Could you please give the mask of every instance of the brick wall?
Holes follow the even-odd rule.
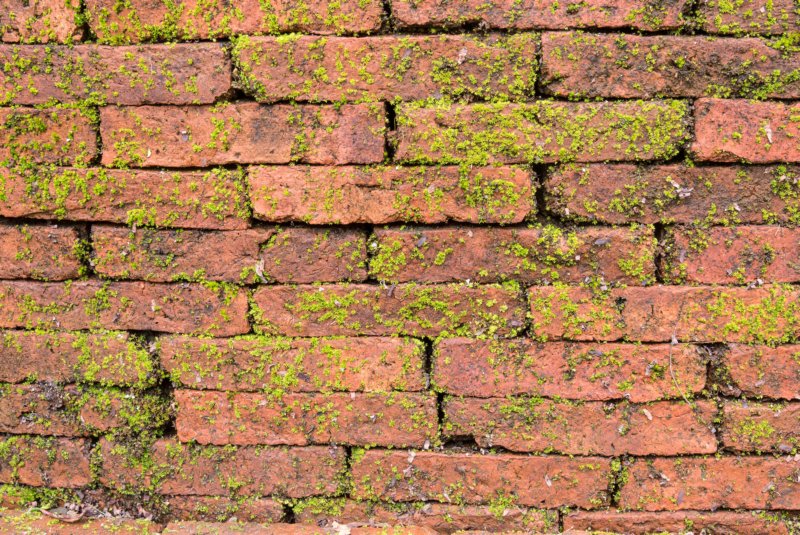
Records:
[[[0,506],[0,532],[76,533],[55,520],[87,520],[89,532],[422,534],[467,531],[790,534],[800,525],[800,94],[800,8],[795,0],[382,0],[85,0],[0,0]]]

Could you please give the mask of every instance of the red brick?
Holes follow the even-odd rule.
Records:
[[[384,158],[384,111],[381,105],[347,105],[337,108],[330,106],[303,106],[281,105],[267,106],[248,102],[220,104],[216,106],[168,107],[147,106],[135,107],[103,107],[100,111],[103,148],[102,164],[118,167],[202,167],[221,164],[248,163],[282,164],[292,162],[317,164],[378,163]]]
[[[644,223],[691,223],[710,224],[791,222],[795,224],[800,223],[800,204],[793,192],[798,171],[795,167],[739,166],[688,167],[680,165],[641,167],[626,164],[612,165],[561,166],[549,172],[545,181],[546,203],[548,209],[565,218],[619,224],[634,221]]]
[[[299,221],[314,224],[382,224],[396,222],[440,223],[452,220],[471,223],[518,223],[535,211],[533,178],[530,171],[513,167],[478,167],[467,169],[449,166],[435,167],[256,167],[248,174],[255,218],[276,222]]]
[[[416,104],[399,106],[396,159],[403,162],[432,163],[534,163],[568,161],[601,162],[611,160],[649,160],[668,159],[676,155],[687,139],[686,120],[688,112],[685,103],[678,101],[570,102],[541,101],[527,104],[500,103],[467,105],[439,104],[424,108]]]
[[[326,0],[299,3],[283,0],[262,3],[257,0],[243,0],[203,2],[196,0],[186,0],[176,5],[160,0],[132,0],[122,7],[111,0],[88,0],[86,4],[91,29],[101,41],[113,44],[144,41],[199,40],[222,38],[239,34],[254,34],[295,32],[321,34],[368,32],[379,30],[381,24],[382,4],[377,0],[346,0],[342,1]]]
[[[190,279],[201,271],[205,280],[236,282],[335,282],[343,280],[364,280],[366,276],[365,260],[366,256],[365,233],[356,230],[291,228],[283,230],[263,228],[228,232],[209,232],[186,230],[127,229],[118,227],[94,226],[92,230],[93,257],[92,262],[96,272],[105,277],[165,282]]]
[[[321,532],[319,527],[306,525],[281,523],[267,525],[263,524],[234,522],[221,524],[217,523],[189,522],[171,522],[162,533],[166,535],[261,535],[265,534],[274,535],[321,535],[330,531]],[[412,526],[390,526],[386,525],[373,527],[357,526],[343,526],[339,529],[347,529],[349,534],[354,535],[437,535],[436,531],[429,528]]]
[[[242,172],[217,169],[206,172],[175,172],[92,169],[37,168],[23,173],[0,170],[0,215],[8,217],[125,223],[135,226],[152,225],[171,227],[221,229],[242,229],[248,226],[249,209],[243,191]]]
[[[694,346],[658,344],[639,345],[629,344],[568,344],[555,342],[542,344],[521,340],[505,341],[486,341],[458,338],[442,340],[437,344],[433,366],[432,381],[437,389],[451,394],[478,397],[521,395],[525,394],[587,401],[596,400],[627,399],[634,402],[644,402],[667,398],[676,398],[701,392],[705,385],[706,367],[702,357]]]
[[[336,443],[365,446],[369,445],[407,447],[420,447],[433,440],[437,431],[437,412],[435,398],[424,394],[387,393],[364,394],[356,393],[306,394],[238,393],[207,391],[176,390],[175,395],[178,406],[176,425],[179,440],[183,442],[195,441],[201,444],[270,445],[298,445]]]
[[[228,340],[185,337],[161,337],[159,348],[162,366],[174,382],[187,388],[238,391],[255,391],[326,392],[330,391],[373,392],[396,390],[419,391],[424,389],[426,380],[423,373],[424,349],[420,342],[410,339],[391,338],[291,339],[253,336]]]
[[[17,533],[57,535],[78,535],[89,533],[100,535],[132,534],[141,535],[156,535],[161,532],[161,525],[147,520],[139,520],[120,518],[93,519],[85,517],[77,520],[71,518],[78,514],[70,511],[63,515],[64,519],[59,521],[61,510],[53,511],[48,515],[35,509],[33,510],[28,509],[23,512],[4,510],[0,520],[0,533]]]
[[[655,240],[653,230],[648,228],[630,229],[584,228],[573,230],[548,225],[528,228],[484,228],[460,227],[375,229],[377,248],[373,249],[370,264],[372,275],[381,280],[393,281],[448,282],[470,280],[482,283],[518,280],[523,283],[545,284],[552,281],[582,282],[588,278],[595,277],[611,282],[639,285],[655,281]]]
[[[696,533],[713,533],[717,535],[789,535],[786,524],[778,518],[767,517],[759,512],[698,512],[694,511],[653,513],[606,511],[588,512],[578,511],[564,517],[564,530],[578,530],[583,529],[635,534],[657,533],[668,532],[681,533],[688,529]]]
[[[800,162],[800,103],[760,102],[736,100],[701,99],[696,101],[694,109],[695,125],[695,141],[691,147],[697,159],[709,161],[726,162],[744,161],[754,163],[787,162]]]
[[[2,129],[0,136],[0,165],[7,168],[19,167],[24,169],[33,163],[64,164],[87,164],[97,155],[97,137],[89,118],[77,109],[60,108],[46,109],[20,108],[0,108],[0,125]]]
[[[238,491],[244,495],[280,495],[295,498],[334,493],[338,488],[338,476],[344,468],[344,449],[333,447],[276,448],[223,448],[206,446],[184,445],[169,439],[158,440],[144,455],[151,463],[144,466],[135,449],[103,439],[100,443],[98,453],[101,463],[100,482],[115,489],[131,489],[151,487],[164,494],[196,496],[228,494],[230,483],[236,483]]]
[[[466,530],[485,530],[489,532],[498,532],[506,530],[533,530],[537,532],[552,533],[557,530],[557,512],[526,508],[513,505],[503,508],[478,505],[461,505],[442,503],[377,503],[343,499],[324,500],[321,504],[313,499],[309,501],[299,501],[293,508],[297,522],[327,528],[334,527],[334,522],[341,524],[364,523],[394,525],[411,525],[433,529],[440,533],[454,533]]]
[[[662,4],[639,0],[607,2],[592,0],[577,4],[561,3],[555,0],[469,0],[454,2],[439,0],[392,0],[392,14],[400,28],[426,26],[455,27],[477,24],[481,27],[504,29],[560,29],[571,27],[633,28],[642,30],[677,29],[682,25],[682,14],[687,2],[681,0],[667,4]]]
[[[798,306],[797,292],[780,286],[766,286],[759,288],[733,288],[656,286],[648,288],[632,287],[594,294],[588,288],[572,287],[567,288],[533,287],[530,291],[531,310],[533,318],[533,332],[540,337],[582,340],[617,340],[623,338],[639,341],[670,341],[674,338],[680,341],[700,342],[791,343],[800,335],[800,313]]]
[[[703,23],[703,30],[710,33],[731,34],[753,34],[772,35],[786,33],[796,29],[800,23],[800,14],[798,14],[796,4],[791,0],[749,0],[732,3],[716,0],[706,0],[699,3],[699,14]]]
[[[130,47],[117,47],[90,45],[64,46],[30,46],[0,45],[0,59],[7,67],[0,75],[0,102],[27,105],[39,105],[57,100],[63,102],[77,101],[91,97],[109,104],[141,105],[146,104],[182,104],[211,103],[231,89],[231,61],[222,45],[210,43],[195,43],[190,45],[161,45]]]
[[[0,482],[13,483],[38,487],[63,488],[78,488],[89,484],[91,480],[89,453],[90,445],[88,441],[78,439],[13,436],[0,440]]]
[[[248,333],[247,298],[244,291],[221,289],[217,291],[197,284],[155,284],[128,282],[104,283],[97,281],[85,281],[63,284],[5,281],[0,284],[0,328],[82,329],[95,328],[130,330],[147,330],[182,333],[201,332],[223,336]]]
[[[510,36],[383,36],[352,38],[298,36],[288,39],[281,37],[239,38],[233,50],[239,85],[260,102],[270,102],[290,100],[319,102],[326,101],[416,100],[433,97],[493,99],[498,98],[526,99],[533,96],[536,77],[536,57],[534,52],[538,45],[534,34],[518,34]]]
[[[283,504],[270,498],[250,497],[240,497],[232,498],[225,496],[171,496],[167,498],[170,517],[180,521],[204,521],[225,522],[235,519],[245,522],[279,522],[285,518]]]
[[[253,296],[256,332],[294,336],[363,335],[376,336],[390,335],[435,336],[440,335],[505,336],[514,335],[525,327],[524,305],[516,288],[492,285],[480,286],[452,285],[423,285],[409,284],[389,287],[344,284],[323,286],[265,287],[256,290]]]
[[[352,470],[355,485],[353,495],[356,499],[376,498],[402,501],[425,500],[471,504],[486,503],[493,497],[515,492],[516,504],[523,506],[554,507],[569,505],[590,509],[600,506],[607,501],[606,491],[610,465],[609,460],[595,457],[573,458],[552,456],[530,457],[511,455],[481,455],[371,450],[357,455]]]
[[[739,226],[735,227],[717,227],[706,230],[696,230],[676,228],[672,234],[673,241],[665,271],[672,281],[708,284],[740,284],[758,282],[800,282],[800,231],[776,226]]]
[[[656,97],[701,97],[710,95],[722,97],[800,98],[800,84],[791,73],[797,66],[797,57],[786,56],[760,39],[733,39],[692,36],[644,36],[617,34],[586,34],[578,32],[547,32],[542,36],[542,83],[547,94],[565,97],[651,98]]]
[[[762,396],[770,398],[789,399],[800,399],[800,346],[789,345],[772,348],[764,346],[749,346],[732,344],[724,359],[725,371],[735,387],[747,396]]]
[[[518,452],[558,452],[573,455],[595,455],[614,456],[623,454],[642,455],[669,455],[715,453],[718,442],[711,429],[717,408],[712,402],[698,401],[695,409],[684,402],[657,402],[647,405],[622,404],[615,406],[600,402],[577,404],[551,401],[538,398],[447,398],[444,405],[445,419],[442,433],[449,437],[472,437],[482,448],[501,447]]]
[[[620,507],[648,511],[673,510],[761,509],[777,509],[794,510],[800,508],[800,483],[798,479],[799,461],[791,457],[732,457],[725,456],[706,458],[660,458],[636,460],[628,469],[627,482],[620,491]]]
[[[31,2],[24,0],[4,0],[0,12],[0,41],[15,43],[19,42],[26,43],[70,42],[80,39],[83,33],[76,23],[76,17],[80,7],[78,3],[68,2],[60,0],[42,0]]]
[[[151,386],[156,379],[154,364],[147,351],[138,347],[130,334],[122,332],[90,333],[40,333],[21,331],[0,331],[0,382],[19,383],[32,379],[48,382],[68,382],[81,381],[98,382],[104,385],[137,386],[142,387]]]
[[[79,237],[77,229],[72,227],[40,226],[19,225],[15,226],[0,226],[0,279],[30,278],[40,280],[61,280],[78,277],[81,272],[81,263],[78,257]]]
[[[764,452],[773,451],[781,453],[792,453],[796,451],[800,435],[800,405],[794,403],[784,404],[769,404],[746,401],[726,401],[723,406],[722,435],[722,446],[735,451],[754,452]]]

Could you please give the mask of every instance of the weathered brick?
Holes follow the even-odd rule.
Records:
[[[382,5],[379,0],[317,0],[299,3],[286,0],[271,0],[267,2],[256,0],[242,0],[202,2],[195,0],[185,0],[175,4],[162,0],[133,0],[120,7],[111,0],[88,0],[86,4],[91,29],[101,41],[113,44],[145,41],[200,40],[223,38],[239,34],[255,34],[296,32],[319,34],[361,33],[379,30],[381,23]]]
[[[788,535],[789,531],[785,523],[779,518],[765,515],[759,512],[699,512],[695,511],[651,513],[643,512],[619,512],[614,510],[591,512],[578,511],[564,516],[564,530],[594,530],[633,534],[662,533],[680,533],[690,529],[697,533],[707,532],[722,535]]]
[[[78,109],[60,108],[43,109],[25,108],[0,108],[0,165],[7,168],[25,168],[34,163],[77,164],[87,164],[97,155],[97,137],[89,118]]]
[[[554,96],[630,98],[675,97],[701,97],[705,96],[767,98],[800,98],[800,80],[796,54],[784,54],[757,38],[723,39],[695,36],[643,36],[619,34],[586,34],[578,32],[548,32],[542,35],[542,84],[546,93]]]
[[[359,501],[341,498],[320,501],[316,499],[299,501],[293,508],[297,522],[327,528],[334,527],[333,523],[346,524],[365,522],[372,524],[401,525],[424,527],[436,530],[440,533],[459,533],[465,530],[484,530],[488,532],[499,532],[508,530],[533,531],[545,533],[553,533],[557,531],[557,512],[527,508],[510,504],[506,507],[493,506],[439,503],[388,503]]]
[[[800,399],[800,346],[787,345],[773,348],[764,346],[750,346],[735,344],[731,344],[729,349],[724,358],[724,370],[734,386],[747,396],[762,396],[770,398],[789,399]]]
[[[146,464],[142,464],[142,453],[129,446],[101,439],[98,454],[102,469],[99,478],[103,484],[116,489],[134,489],[151,487],[164,494],[197,496],[210,495],[227,495],[232,482],[242,495],[281,495],[294,498],[336,493],[339,483],[338,476],[344,468],[345,457],[343,449],[334,447],[276,448],[240,448],[186,445],[167,439],[158,440],[150,449],[144,452]]]
[[[238,522],[227,523],[189,522],[170,522],[162,533],[166,535],[261,535],[265,534],[274,535],[320,535],[329,531],[322,532],[319,527],[306,525],[281,523],[273,524],[242,523]],[[343,526],[352,535],[437,535],[436,531],[430,528],[413,526],[386,526],[374,527],[357,525],[353,527]],[[588,535],[581,533],[577,533],[574,535]]]
[[[771,35],[791,32],[797,29],[800,24],[800,15],[797,11],[796,3],[791,0],[745,0],[733,3],[722,0],[705,0],[699,3],[699,15],[702,21],[704,31],[711,33],[730,34],[754,34]]]
[[[606,502],[607,477],[610,469],[610,460],[596,457],[571,458],[554,456],[528,457],[512,455],[481,455],[420,452],[398,452],[372,450],[357,454],[352,467],[354,483],[353,496],[358,499],[375,498],[403,501],[424,500],[470,504],[486,503],[494,496],[502,496],[513,491],[516,496],[516,503],[522,506],[555,507],[570,505],[588,509],[597,508]]]
[[[234,518],[244,522],[279,522],[285,519],[283,504],[271,498],[251,497],[203,496],[171,496],[167,498],[170,517],[180,521],[204,521],[227,522]]]
[[[160,338],[159,351],[162,366],[169,374],[173,381],[187,388],[236,391],[311,392],[343,391],[347,392],[414,391],[423,390],[426,382],[423,371],[424,349],[421,343],[412,339],[390,338],[353,338],[295,339],[256,336],[231,339],[212,339],[180,336]]]
[[[39,0],[32,2],[25,0],[4,0],[0,12],[0,41],[4,42],[19,43],[71,42],[81,38],[83,31],[77,26],[76,17],[80,8],[79,4],[70,1],[52,0]]]
[[[365,233],[356,230],[292,228],[280,230],[263,228],[226,232],[210,232],[187,230],[131,229],[98,225],[92,227],[93,267],[98,274],[108,277],[163,282],[190,279],[201,271],[205,280],[237,282],[275,282],[288,283],[335,282],[345,280],[364,280],[366,276],[366,254]]]
[[[98,535],[123,535],[127,534],[146,535],[156,535],[161,533],[161,525],[148,520],[112,517],[104,519],[90,518],[80,518],[77,513],[66,513],[61,517],[58,507],[56,512],[48,515],[42,511],[27,509],[23,511],[3,510],[3,514],[0,518],[0,533],[8,534],[15,533],[61,535],[78,535],[82,533],[90,533]]]
[[[219,164],[250,163],[280,164],[298,162],[315,164],[378,163],[384,158],[384,111],[382,105],[306,106],[279,105],[269,106],[248,102],[219,104],[215,106],[169,107],[103,107],[100,111],[103,148],[102,164],[118,167],[202,167]]]
[[[760,281],[777,283],[800,282],[800,231],[776,226],[738,226],[734,227],[716,227],[704,230],[677,228],[671,233],[672,241],[664,272],[672,281],[708,284],[742,284]]]
[[[439,0],[392,0],[392,14],[400,28],[436,26],[450,28],[475,25],[501,29],[561,29],[571,27],[633,28],[643,30],[659,30],[676,29],[682,25],[682,12],[686,4],[685,0],[679,0],[668,4],[640,0],[605,2],[591,0],[576,4],[567,4],[552,0],[465,0],[454,2]]]
[[[532,287],[529,296],[533,321],[533,331],[538,337],[580,340],[617,340],[622,338],[639,341],[666,341],[709,342],[788,343],[795,341],[800,333],[800,314],[797,291],[779,286],[766,286],[758,288],[730,288],[657,286],[646,288],[632,287],[594,293],[585,287]]]
[[[797,184],[798,171],[796,167],[736,166],[687,167],[680,165],[641,167],[627,164],[609,165],[560,166],[550,171],[545,180],[545,197],[547,208],[565,218],[619,224],[635,221],[643,223],[693,223],[704,224],[759,223],[800,222],[800,203]]]
[[[431,163],[533,163],[571,161],[598,162],[612,160],[651,160],[668,159],[676,155],[687,139],[686,121],[688,112],[685,102],[677,101],[571,102],[540,101],[526,104],[502,103],[466,105],[446,104],[424,107],[414,104],[399,106],[396,159],[404,162]]]
[[[40,381],[65,383],[79,381],[97,382],[106,385],[147,387],[153,385],[157,375],[152,358],[147,351],[137,346],[132,335],[122,332],[69,333],[65,332],[42,333],[19,331],[0,331],[0,382],[19,383],[35,378]]]
[[[205,172],[112,170],[107,169],[48,168],[40,167],[22,172],[16,172],[0,169],[0,215],[7,217],[124,223],[134,226],[153,225],[171,227],[221,229],[242,229],[248,226],[249,209],[245,198],[242,172],[217,169]]]
[[[756,102],[741,100],[699,99],[695,104],[694,110],[695,128],[695,140],[691,148],[698,160],[722,162],[732,162],[743,161],[754,163],[787,162],[800,162],[800,103]]]
[[[628,469],[627,483],[620,490],[620,508],[650,511],[674,510],[758,509],[778,509],[795,510],[800,508],[800,484],[797,477],[800,461],[791,457],[724,457],[670,459],[666,458],[643,459],[635,460]]]
[[[89,484],[91,480],[90,461],[89,456],[90,442],[79,439],[55,438],[20,436],[11,436],[0,439],[0,483],[15,483],[37,487],[78,488]]]
[[[82,265],[78,255],[80,248],[79,234],[76,228],[70,227],[16,225],[14,226],[0,226],[0,279],[30,278],[40,280],[61,280],[79,277]]]
[[[345,284],[321,286],[276,286],[259,288],[253,295],[256,332],[295,336],[363,335],[375,336],[390,335],[433,336],[443,334],[467,336],[486,335],[510,336],[525,328],[524,305],[516,288],[495,285],[477,286],[457,285],[423,285],[409,284],[390,287]]]
[[[518,223],[535,211],[533,178],[530,171],[514,167],[477,167],[466,169],[451,166],[433,167],[296,167],[259,167],[251,169],[248,174],[255,218],[276,222],[301,221],[313,224],[351,224],[355,223],[382,224],[396,222],[440,223],[452,220],[471,223]]]
[[[365,446],[369,445],[407,447],[421,447],[435,437],[437,412],[435,398],[424,394],[388,393],[274,394],[176,390],[175,395],[178,406],[176,423],[178,438],[183,442],[196,441],[201,444],[270,445],[298,445],[336,443]]]
[[[606,281],[637,285],[655,282],[655,238],[652,228],[623,229],[589,228],[570,230],[551,225],[526,228],[484,228],[460,227],[377,229],[375,235],[377,246],[373,248],[370,264],[371,274],[380,280],[393,281],[447,282],[469,280],[483,283],[517,279],[523,283],[545,284],[552,281],[581,282],[594,276]]]
[[[94,328],[129,330],[148,330],[181,333],[201,332],[223,336],[248,333],[247,298],[243,290],[224,288],[217,290],[197,284],[153,284],[133,282],[104,283],[97,281],[83,281],[65,284],[5,281],[0,284],[0,328],[35,328],[72,330]]]
[[[769,404],[746,401],[726,401],[723,405],[722,435],[721,440],[724,447],[735,451],[754,452],[764,452],[773,451],[781,453],[794,453],[800,440],[800,405],[794,403],[784,404]]]
[[[600,402],[578,404],[525,397],[480,399],[451,397],[445,399],[443,433],[447,437],[472,437],[483,448],[499,446],[513,451],[528,452],[557,452],[574,455],[672,455],[714,453],[717,449],[717,441],[711,429],[716,412],[716,406],[710,402],[700,400],[694,408],[683,402],[657,402],[646,405],[621,404],[613,406]]]
[[[535,51],[538,45],[535,34],[517,34],[510,36],[385,36],[350,38],[301,36],[288,39],[282,37],[242,38],[237,40],[233,50],[237,73],[237,82],[246,92],[263,103],[287,100],[320,102],[331,101],[413,100],[435,97],[492,99],[497,98],[527,99],[533,97],[537,68]]]
[[[433,364],[432,381],[437,389],[451,394],[485,398],[494,396],[533,395],[578,400],[596,400],[627,399],[634,402],[644,402],[699,393],[705,387],[706,365],[695,347],[687,345],[650,344],[646,345],[622,344],[569,344],[554,342],[543,344],[521,340],[489,341],[456,338],[441,340],[436,346]]]
[[[231,61],[222,45],[210,43],[197,43],[189,45],[162,45],[127,47],[116,47],[92,45],[62,46],[32,46],[0,45],[0,60],[6,67],[0,74],[0,104],[37,105],[55,101],[68,102],[77,101],[91,97],[109,104],[141,105],[146,104],[183,104],[212,103],[231,89]]]

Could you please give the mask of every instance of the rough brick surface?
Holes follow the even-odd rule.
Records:
[[[704,0],[700,5],[700,12],[705,30],[712,33],[733,34],[737,35],[748,34],[775,35],[796,29],[800,19],[795,6],[790,0],[778,0],[774,1],[760,0],[749,0],[732,4],[718,0]]]
[[[0,108],[0,122],[2,129],[0,136],[0,163],[6,168],[15,168],[37,163],[76,164],[86,164],[94,158],[97,153],[97,137],[88,117],[79,110],[63,108],[44,109],[24,108]]]
[[[2,447],[2,455],[0,455],[0,480],[4,483],[19,483],[36,487],[77,488],[88,484],[91,480],[89,457],[90,444],[84,440],[78,439],[33,437],[23,436],[5,436],[0,443]],[[58,452],[54,457],[51,452]]]
[[[0,227],[0,279],[14,279],[61,280],[77,277],[81,269],[81,263],[77,254],[80,246],[78,230],[72,227],[38,226],[19,225]]]
[[[724,362],[725,370],[735,388],[749,396],[761,396],[769,398],[790,399],[800,399],[800,346],[788,345],[774,348],[761,346],[756,347],[733,344],[725,356]]]
[[[722,442],[725,447],[738,451],[752,452],[773,451],[786,453],[795,451],[800,435],[798,431],[798,422],[800,422],[800,408],[795,403],[781,406],[758,403],[730,401],[723,405],[723,417]]]
[[[564,528],[568,530],[582,529],[629,533],[681,532],[689,526],[696,530],[706,530],[723,535],[787,535],[789,532],[786,524],[777,518],[765,518],[758,513],[714,512],[687,512],[648,513],[640,512],[623,513],[611,512],[578,512],[570,514],[564,518]]]
[[[31,2],[24,0],[4,0],[0,14],[0,41],[12,43],[34,43],[67,42],[81,39],[82,32],[76,23],[75,17],[79,9],[78,5],[72,2],[62,2],[58,0],[39,0]]]

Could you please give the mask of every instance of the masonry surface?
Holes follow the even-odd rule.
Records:
[[[787,535],[800,532],[800,5],[790,0],[0,0],[0,533],[117,533],[426,534],[468,532]]]

